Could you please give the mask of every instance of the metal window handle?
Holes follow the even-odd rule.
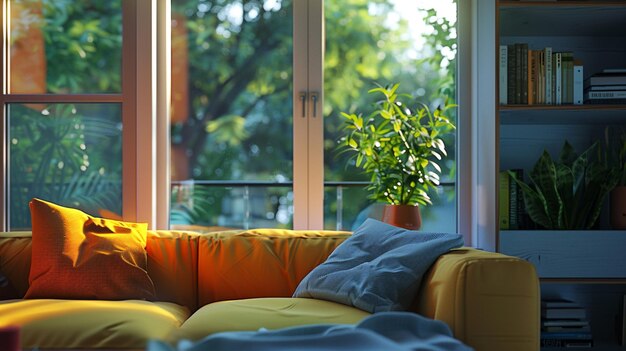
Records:
[[[319,96],[320,95],[316,92],[310,93],[313,106],[313,117],[315,118],[317,114],[317,104]]]
[[[307,92],[300,92],[299,96],[301,101],[302,109],[302,118],[305,118],[306,116],[306,106]]]

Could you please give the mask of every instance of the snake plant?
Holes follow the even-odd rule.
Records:
[[[599,145],[595,143],[578,156],[572,146],[566,141],[561,151],[559,162],[555,162],[547,151],[544,151],[529,175],[530,180],[528,184],[517,178],[513,172],[508,172],[522,190],[526,209],[532,221],[547,229],[565,230],[588,229],[592,228],[598,219],[605,197],[614,188],[618,181],[617,170],[593,158]]]

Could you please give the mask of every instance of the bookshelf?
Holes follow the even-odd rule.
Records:
[[[594,230],[558,231],[543,230],[524,223],[515,230],[500,229],[500,183],[501,171],[511,169],[522,169],[526,177],[545,148],[556,160],[566,139],[580,153],[596,141],[602,141],[606,128],[626,128],[626,104],[601,104],[545,103],[546,96],[543,90],[543,100],[525,101],[511,99],[509,84],[517,84],[518,94],[520,85],[516,80],[504,82],[500,76],[501,45],[507,46],[509,55],[515,44],[525,44],[529,50],[545,51],[548,46],[552,52],[571,52],[575,62],[583,67],[583,79],[609,68],[626,68],[626,1],[545,1],[513,1],[495,0],[495,110],[496,206],[496,251],[524,258],[534,264],[541,279],[542,298],[565,298],[579,302],[589,311],[594,341],[593,350],[610,351],[624,350],[626,346],[621,346],[618,335],[624,331],[623,301],[626,293],[626,231],[612,230],[608,218],[608,196]],[[527,80],[521,83],[527,94],[538,88],[528,87],[528,71],[521,73]],[[506,86],[508,94],[506,104],[501,98],[501,83]],[[529,69],[530,65],[526,60],[523,64]]]

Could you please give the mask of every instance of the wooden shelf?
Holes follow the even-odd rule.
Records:
[[[515,230],[517,231],[500,231],[499,251],[506,254],[522,258],[534,264],[540,278],[577,279],[622,279],[626,280],[626,256],[623,252],[623,248],[626,247],[626,234],[622,231],[603,230],[573,231]]]
[[[556,106],[546,105],[508,105],[498,107],[500,120],[500,125],[527,124],[535,125],[548,124],[566,124],[570,125],[585,124],[594,125],[617,124],[622,124],[626,123],[626,105],[560,105]]]
[[[623,24],[626,18],[626,9],[623,2],[619,3],[575,2],[507,2],[500,9],[500,36],[554,36],[558,37],[581,36],[624,37],[626,33],[623,28]],[[602,18],[602,25],[598,25],[598,18]]]

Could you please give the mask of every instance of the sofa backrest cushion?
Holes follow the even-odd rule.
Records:
[[[154,284],[156,292],[156,300],[172,302],[188,307],[193,312],[197,307],[197,266],[198,238],[199,234],[195,233],[176,231],[148,231],[146,251],[148,256],[147,261],[147,271]],[[22,298],[28,289],[28,279],[31,263],[31,232],[2,232],[0,236],[0,272],[8,278],[17,292],[15,298]]]
[[[261,297],[290,297],[301,280],[315,267],[325,261],[329,254],[350,235],[348,232],[291,230],[273,229],[260,229],[256,230],[223,232],[206,234],[200,237],[198,263],[198,289],[199,307],[217,301]]]
[[[6,232],[0,234],[0,272],[9,280],[15,291],[15,295],[11,296],[9,295],[3,296],[4,299],[17,298],[22,298],[28,289],[29,285],[28,281],[31,259],[31,232]]]
[[[165,301],[174,302],[180,305],[186,306],[192,311],[197,310],[198,290],[197,280],[198,244],[199,234],[192,232],[165,230],[153,231],[149,230],[146,250],[148,255],[148,273],[153,281],[155,286],[158,301]]]

